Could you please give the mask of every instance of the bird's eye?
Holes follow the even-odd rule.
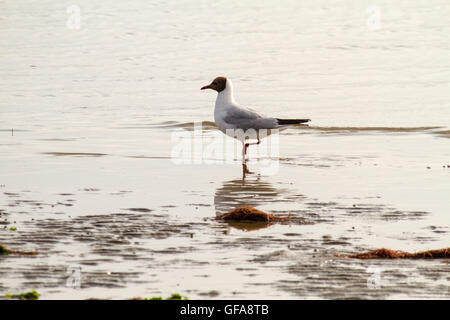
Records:
[[[211,84],[216,85],[217,85],[217,82],[214,82]]]

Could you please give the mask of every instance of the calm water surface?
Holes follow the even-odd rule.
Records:
[[[0,131],[0,243],[12,249],[40,251],[38,256],[5,256],[0,259],[0,295],[37,289],[43,299],[125,298],[159,296],[179,292],[192,298],[258,298],[281,299],[328,298],[450,298],[450,265],[445,261],[356,261],[333,257],[337,253],[359,252],[381,247],[410,251],[449,247],[450,241],[450,4],[447,0],[418,1],[376,1],[381,23],[373,30],[368,21],[373,12],[372,1],[214,1],[140,1],[117,3],[101,0],[75,2],[81,10],[81,29],[73,30],[66,26],[70,1],[0,1],[1,50]],[[311,117],[311,126],[291,128],[279,134],[279,170],[273,175],[263,175],[257,148],[251,149],[248,166],[252,173],[243,178],[239,155],[229,164],[174,164],[171,158],[173,131],[191,132],[195,122],[203,122],[203,137],[211,137],[218,133],[212,122],[215,93],[198,90],[219,74],[233,79],[236,101],[277,117]],[[251,205],[266,211],[305,219],[309,224],[283,224],[251,229],[215,221],[214,216],[241,205]],[[69,269],[81,270],[80,289],[70,288]],[[379,274],[377,287],[369,284]]]

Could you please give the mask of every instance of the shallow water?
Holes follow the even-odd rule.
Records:
[[[444,260],[422,261],[362,261],[333,257],[337,253],[359,252],[381,247],[409,251],[417,251],[450,247],[450,112],[447,104],[450,99],[450,4],[446,1],[376,1],[381,13],[381,29],[371,31],[366,24],[369,1],[276,2],[217,1],[213,7],[209,1],[112,3],[101,1],[79,1],[82,19],[79,31],[66,28],[67,8],[71,3],[44,1],[35,4],[19,1],[0,4],[1,47],[0,130],[0,243],[12,249],[41,252],[36,256],[1,256],[0,261],[0,293],[39,290],[42,299],[121,298],[167,296],[177,291],[192,298],[245,298],[294,299],[327,298],[450,298],[450,265]],[[187,134],[202,146],[220,134],[212,122],[215,93],[198,90],[219,74],[233,79],[237,101],[274,116],[312,118],[310,126],[297,126],[279,133],[279,154],[268,157],[278,165],[275,173],[264,174],[264,156],[258,153],[268,144],[250,148],[249,173],[243,177],[239,151],[222,164],[224,153],[207,154],[200,163],[178,163],[173,157],[173,131]],[[307,222],[249,226],[215,221],[214,216],[241,205],[250,205],[269,212],[303,219]],[[69,281],[72,269],[81,270],[80,289],[71,288]],[[202,126],[201,137],[194,134],[199,122]]]

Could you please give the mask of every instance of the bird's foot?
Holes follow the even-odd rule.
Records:
[[[254,174],[254,172],[251,172],[248,168],[246,163],[244,163],[246,162],[242,163],[243,171],[243,178],[245,178],[246,174]]]

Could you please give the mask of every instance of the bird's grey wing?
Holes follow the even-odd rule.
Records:
[[[245,130],[252,129],[258,130],[259,129],[272,129],[277,127],[277,121],[275,118],[267,117],[259,113],[252,109],[248,108],[240,107],[241,108],[236,107],[228,109],[227,113],[223,120],[227,123],[232,126],[236,129],[241,129]]]

